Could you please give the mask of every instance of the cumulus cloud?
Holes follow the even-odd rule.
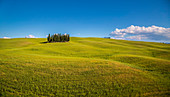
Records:
[[[126,37],[126,39],[133,40],[133,39],[136,40],[147,40],[149,38],[143,35],[135,35],[137,36],[132,36]]]
[[[12,39],[9,37],[3,37],[3,39]]]
[[[27,35],[29,36],[24,36],[27,38],[37,38],[33,35]]]
[[[159,41],[161,40],[166,41],[170,41],[170,28],[167,28],[155,26],[154,25],[150,27],[144,27],[143,25],[143,27],[131,25],[131,26],[124,29],[119,29],[117,28],[113,31],[112,31],[110,35],[114,37],[114,39],[122,39],[137,40],[155,40]]]

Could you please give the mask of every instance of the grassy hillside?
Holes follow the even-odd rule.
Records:
[[[42,43],[46,41],[46,38],[28,39],[0,39],[0,96],[67,96],[100,96],[102,97],[111,96],[170,96],[170,45],[166,44],[149,42],[139,42],[133,41],[117,40],[97,38],[82,38],[72,37],[70,42],[58,43]]]

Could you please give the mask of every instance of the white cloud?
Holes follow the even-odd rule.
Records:
[[[122,40],[126,40],[123,38],[117,38],[111,37],[111,39],[115,39]]]
[[[29,38],[35,38],[35,36],[33,35],[28,35]]]
[[[24,36],[27,38],[37,38],[33,35],[27,35],[29,36]]]
[[[110,35],[114,37],[115,38],[123,39],[138,40],[159,40],[170,41],[170,28],[167,28],[155,26],[154,25],[150,27],[144,27],[143,25],[143,27],[131,25],[132,26],[125,28],[127,29],[119,29],[117,28],[113,31],[112,31]]]
[[[3,39],[12,39],[9,37],[3,37]]]
[[[135,35],[137,36],[132,36],[126,37],[126,39],[133,40],[145,40],[149,38],[147,37],[146,37],[143,35]]]

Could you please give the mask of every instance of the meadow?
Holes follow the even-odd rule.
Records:
[[[50,96],[61,97],[65,96],[102,97],[114,97],[116,96],[125,97],[132,96],[130,97],[141,96],[149,97],[154,96],[166,97],[170,96],[170,44],[166,44],[153,42],[129,41],[125,40],[120,40],[97,38],[87,38],[71,37],[70,42],[44,43],[48,39],[44,38],[24,38],[4,39],[0,39],[0,96],[4,97],[9,96],[29,96],[33,97],[40,96]]]

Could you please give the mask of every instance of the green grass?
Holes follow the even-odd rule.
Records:
[[[95,97],[102,96],[100,97],[121,96],[123,97],[128,96],[148,96],[146,97],[155,96],[170,96],[170,45],[160,43],[146,42],[119,40],[96,38],[84,38],[72,37],[70,42],[54,43],[42,43],[46,41],[46,38],[28,39],[0,39],[0,96],[67,96],[88,96],[90,97],[95,96]]]

